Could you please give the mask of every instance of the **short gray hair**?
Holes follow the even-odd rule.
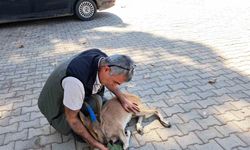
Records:
[[[116,54],[108,57],[103,58],[101,61],[101,66],[106,66],[106,65],[110,67],[111,69],[111,75],[119,75],[123,74],[126,78],[128,80],[126,80],[127,82],[131,80],[134,73],[134,70],[135,66],[134,62],[129,56],[125,55],[122,55]]]

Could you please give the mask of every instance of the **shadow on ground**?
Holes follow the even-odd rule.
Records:
[[[6,109],[9,104],[17,105],[22,102],[32,100],[32,106],[36,106],[36,101],[43,84],[56,65],[71,56],[79,52],[88,48],[95,47],[102,49],[109,54],[122,53],[130,55],[137,63],[137,70],[134,78],[130,84],[122,87],[122,89],[132,92],[141,96],[144,102],[151,107],[157,107],[162,110],[166,117],[170,118],[177,114],[181,120],[178,122],[172,119],[173,125],[178,124],[187,123],[194,119],[198,124],[200,119],[205,119],[212,115],[220,122],[216,125],[220,126],[228,122],[227,118],[216,117],[221,113],[219,109],[227,109],[240,110],[233,106],[229,106],[231,102],[238,102],[248,106],[250,100],[248,90],[244,87],[250,81],[248,77],[240,72],[231,69],[223,62],[228,61],[210,47],[194,41],[175,40],[149,33],[143,32],[125,30],[129,25],[123,22],[121,18],[111,13],[103,12],[97,15],[95,20],[88,22],[81,22],[72,17],[68,17],[38,21],[32,21],[20,23],[6,24],[0,26],[1,44],[1,68],[0,72],[1,84],[0,88],[1,98],[1,107],[2,117],[0,120],[0,126],[7,126],[3,120],[9,119],[23,115],[22,111],[17,112],[18,107],[15,109]],[[116,30],[108,32],[102,29],[104,27],[111,27]],[[197,103],[197,107],[186,107],[187,104]],[[206,105],[201,102],[209,100],[214,102]],[[216,83],[210,84],[207,82],[216,78]],[[235,91],[236,86],[242,87],[242,89]],[[218,108],[209,109],[214,106]],[[31,143],[29,148],[33,148]],[[35,111],[40,112],[37,108]]]

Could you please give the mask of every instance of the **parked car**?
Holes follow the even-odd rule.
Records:
[[[46,18],[63,16],[74,15],[74,14],[80,19],[84,21],[92,20],[96,14],[97,10],[103,10],[111,7],[115,5],[115,0],[0,0],[0,23],[12,22],[15,21],[30,20],[42,18]]]

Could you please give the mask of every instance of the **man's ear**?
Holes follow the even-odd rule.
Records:
[[[105,71],[110,71],[112,69],[108,66],[105,66]]]
[[[112,70],[111,69],[109,66],[105,66],[104,68],[104,72],[107,73],[108,73]]]

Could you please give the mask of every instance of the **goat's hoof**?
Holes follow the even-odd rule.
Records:
[[[128,150],[130,148],[127,146],[122,148],[124,149],[122,150]]]
[[[170,122],[166,121],[161,121],[161,123],[164,127],[168,128],[172,127],[171,126]]]
[[[128,150],[129,148],[129,144],[127,143],[128,144],[123,144],[123,150]]]
[[[136,131],[141,135],[145,134],[144,133],[143,129],[138,130]]]
[[[123,148],[124,150],[128,150],[128,148]]]
[[[144,133],[144,132],[143,128],[139,128],[138,130],[137,128],[137,132],[141,135],[145,134]]]
[[[143,135],[141,134],[144,134],[144,131],[141,125],[140,124],[136,124],[136,130],[139,134]]]

